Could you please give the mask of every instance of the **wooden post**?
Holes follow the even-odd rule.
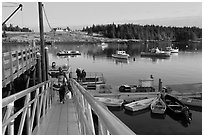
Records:
[[[41,83],[42,81],[42,77],[41,72],[42,74],[41,67],[41,59],[40,55],[41,57],[40,53],[37,53],[37,63],[38,75],[37,73],[38,79],[38,83]]]
[[[48,51],[48,47],[45,47],[45,56],[46,70],[46,80],[48,80],[48,74],[49,68],[49,64]]]
[[[45,57],[44,42],[44,36],[43,23],[43,19],[42,6],[42,2],[38,2],[39,10],[39,20],[40,32],[40,36],[41,50],[41,65],[42,69],[41,67],[42,73],[42,81],[44,82],[46,79],[46,73],[43,73],[47,70],[45,70],[46,66],[45,61]]]
[[[4,61],[4,54],[2,52],[2,80],[6,79],[5,78],[5,74]],[[5,83],[2,83],[2,87],[6,86],[5,85]]]
[[[13,65],[12,54],[11,49],[9,52],[10,58],[9,62],[10,60],[10,77],[11,75],[10,79],[11,77],[11,82],[13,82]]]
[[[162,90],[162,82],[160,78],[159,81],[159,85],[158,92],[161,92]]]
[[[31,112],[31,105],[29,105],[27,110],[26,121],[26,125],[27,135],[31,135],[31,130],[30,126],[31,118],[30,120]],[[26,96],[28,96],[28,103],[30,100],[30,93]]]
[[[23,50],[21,50],[21,61],[20,65],[21,63],[22,75],[24,72],[24,63]]]
[[[14,120],[12,120],[10,124],[8,126],[8,134],[10,135],[14,135]],[[10,102],[12,103],[8,104],[8,109],[11,110],[11,115],[10,113],[11,117],[14,113],[14,102]]]
[[[39,119],[40,116],[39,111],[39,107],[40,103],[39,105],[40,98],[38,97],[37,97],[39,94],[39,88],[37,88],[36,91],[37,103],[36,112],[35,121],[36,119],[36,126],[39,127],[40,126]]]
[[[16,67],[17,71],[19,71],[19,62],[18,51],[16,51],[16,60],[17,64],[16,62]],[[19,77],[19,73],[17,72],[17,77]]]

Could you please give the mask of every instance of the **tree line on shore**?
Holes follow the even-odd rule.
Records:
[[[96,33],[102,35],[100,36],[111,38],[130,39],[149,40],[162,40],[181,41],[186,41],[191,40],[193,41],[202,38],[202,29],[197,27],[170,27],[151,25],[146,25],[128,24],[119,24],[117,25],[113,23],[114,24],[100,25],[94,25],[94,24],[90,27],[83,28],[82,31],[87,32],[90,34]]]
[[[25,27],[21,28],[17,25],[18,26],[13,26],[11,23],[8,27],[5,23],[2,27],[2,31],[8,31],[21,32],[31,32],[31,30],[30,29]]]

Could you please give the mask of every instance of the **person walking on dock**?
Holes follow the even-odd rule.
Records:
[[[55,83],[53,86],[54,87],[58,89],[59,89],[59,91],[60,103],[64,103],[65,97],[66,88],[68,80],[68,79],[67,75],[63,71],[61,67],[58,68],[59,72],[54,75],[57,76],[58,82],[57,86]],[[50,75],[52,76],[53,75],[49,74]]]
[[[84,69],[83,68],[81,75],[82,75],[81,78],[82,76],[82,81],[85,81],[86,73]]]
[[[76,70],[77,77],[77,81],[81,81],[81,70],[82,69],[78,68]]]

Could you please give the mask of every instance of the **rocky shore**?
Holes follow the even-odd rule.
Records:
[[[45,32],[44,35],[45,41],[50,42],[50,41],[61,42],[96,42],[94,43],[103,42],[126,42],[131,40],[121,39],[116,39],[105,38],[96,34],[89,35],[85,32],[77,31],[71,31],[69,32]],[[6,38],[2,38],[2,41],[7,42],[29,42],[33,40],[36,41],[40,41],[40,36],[39,32],[6,32],[7,37]]]

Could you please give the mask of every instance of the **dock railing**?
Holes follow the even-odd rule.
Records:
[[[80,131],[82,135],[97,135],[95,134],[104,135],[110,135],[108,134],[117,135],[134,135],[135,133],[131,130],[113,114],[108,110],[108,108],[101,103],[94,99],[95,98],[78,83],[73,79],[70,79],[71,86],[73,91],[73,97],[75,102],[77,113]],[[94,114],[96,118],[94,118]]]
[[[31,135],[29,134],[31,134],[39,127],[41,119],[44,117],[47,111],[51,106],[52,102],[54,96],[51,88],[53,83],[51,79],[48,81],[44,82],[32,87],[15,94],[14,94],[2,99],[2,110],[3,112],[2,116],[3,120],[2,125],[2,135],[6,134],[13,135],[15,134],[21,135],[24,129],[25,134]],[[19,100],[24,98],[24,106],[18,110],[16,113],[14,106],[15,101]],[[19,125],[15,126],[14,125],[14,120],[20,116],[20,121]],[[18,132],[14,134],[14,128],[18,128],[19,129],[15,129],[15,132]]]
[[[37,57],[36,55],[39,51],[39,47],[33,46],[34,47],[30,47],[23,50],[17,51],[11,51],[2,53],[2,87],[4,87],[9,83],[29,69],[37,63],[36,59]]]

